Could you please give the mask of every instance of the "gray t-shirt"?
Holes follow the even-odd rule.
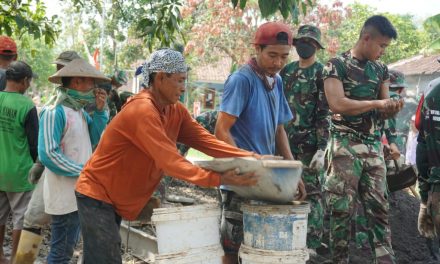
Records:
[[[1,68],[0,69],[0,91],[3,91],[6,87],[6,70]]]

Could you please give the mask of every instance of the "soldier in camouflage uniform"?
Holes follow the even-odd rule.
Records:
[[[329,115],[328,106],[325,98],[322,75],[323,66],[320,62],[316,61],[316,50],[324,48],[321,42],[321,33],[318,27],[309,25],[305,25],[300,27],[293,43],[299,55],[299,61],[295,61],[285,66],[280,74],[283,80],[284,93],[291,109],[295,117],[285,125],[286,132],[288,136],[290,147],[294,158],[301,161],[305,165],[303,175],[303,179],[306,187],[307,195],[306,199],[310,204],[311,211],[308,216],[307,248],[315,249],[321,246],[321,242],[323,230],[324,208],[322,198],[322,194],[321,185],[323,181],[324,172],[323,168],[324,164],[324,152],[327,145],[329,130]]]
[[[329,168],[324,185],[326,204],[330,213],[330,246],[333,264],[349,263],[348,247],[351,235],[351,221],[355,212],[356,199],[360,199],[367,221],[369,242],[372,249],[373,263],[395,263],[394,253],[392,249],[388,214],[389,208],[386,195],[386,170],[382,147],[380,140],[381,132],[378,121],[393,116],[401,109],[403,102],[399,100],[393,100],[389,98],[388,89],[389,76],[387,67],[378,61],[391,41],[397,37],[397,33],[388,19],[382,16],[371,16],[364,24],[357,42],[352,49],[336,57],[329,60],[324,69],[324,84],[325,94],[330,108],[333,113],[331,127],[331,137],[328,147]]]
[[[106,76],[112,81],[108,82],[105,82],[98,84],[98,87],[104,89],[108,95],[106,108],[109,113],[109,123],[113,118],[121,109],[121,108],[125,103],[133,94],[133,93],[126,91],[117,91],[121,86],[126,84],[128,80],[127,77],[126,72],[121,70],[117,70],[114,75]],[[95,109],[95,104],[90,104],[85,107],[85,109],[92,117]]]
[[[405,147],[401,145],[402,139],[402,135],[396,129],[396,117],[392,117],[384,120],[379,120],[378,125],[379,128],[382,132],[382,136],[385,137],[387,144],[383,146],[388,149],[389,155],[388,161],[386,157],[385,158],[387,172],[391,169],[395,171],[393,160],[401,159],[401,152]],[[357,204],[357,214],[355,222],[356,222],[356,232],[355,236],[356,246],[365,250],[369,250],[370,248],[368,237],[368,232],[367,219],[363,213],[359,198]],[[402,99],[401,95],[403,91],[407,86],[404,77],[403,73],[395,70],[389,70],[390,81],[389,88],[389,92],[390,98],[397,100]]]
[[[420,210],[418,220],[418,228],[421,235],[429,238],[433,238],[439,235],[440,229],[440,105],[439,101],[440,95],[440,79],[432,81],[424,93],[421,99],[417,110],[415,123],[418,130],[419,130],[418,141],[416,152],[416,162],[419,173],[418,184],[419,182],[419,191],[421,199]]]
[[[399,116],[393,118],[387,119],[388,123],[389,124],[385,124],[385,133],[389,133],[391,135],[391,139],[387,136],[388,141],[391,148],[393,143],[397,149],[400,153],[404,153],[406,144],[405,136],[408,131],[400,131],[397,126],[397,122],[406,122],[409,126],[409,120],[411,119],[405,120],[400,120]],[[390,81],[389,90],[390,98],[403,99],[403,95],[404,89],[408,87],[405,81],[404,73],[394,70],[389,70],[390,77]],[[389,132],[386,130],[389,129]]]
[[[126,72],[121,70],[116,70],[113,76],[109,77],[111,80],[112,89],[110,90],[108,103],[109,109],[109,120],[110,120],[120,111],[122,106],[133,93],[131,93],[127,91],[118,91],[119,88],[127,83],[128,79]]]

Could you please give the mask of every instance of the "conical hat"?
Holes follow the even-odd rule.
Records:
[[[87,77],[94,78],[97,83],[104,82],[108,82],[111,80],[83,59],[79,58],[73,60],[60,70],[53,75],[48,78],[49,81],[56,84],[61,84],[61,77]]]

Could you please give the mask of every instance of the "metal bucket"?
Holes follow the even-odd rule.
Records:
[[[259,177],[258,183],[254,186],[248,187],[226,186],[226,189],[236,192],[239,196],[254,200],[268,201],[278,203],[284,203],[293,201],[295,197],[299,180],[301,179],[302,169],[302,164],[300,161],[284,160],[258,160],[254,158],[249,158],[219,158],[208,161],[195,161],[195,164],[206,169],[218,172],[224,172],[233,169],[238,168],[240,173],[251,172],[255,172]]]

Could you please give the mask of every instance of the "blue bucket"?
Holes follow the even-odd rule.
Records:
[[[306,248],[307,226],[308,213],[310,212],[309,204],[304,202],[298,205],[252,205],[248,204],[242,205],[241,209],[243,212],[243,219],[244,245],[258,249],[280,251],[289,251]]]

